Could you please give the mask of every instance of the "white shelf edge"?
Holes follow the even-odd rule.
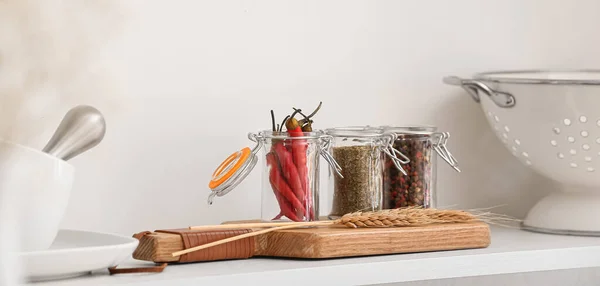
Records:
[[[269,285],[314,285],[320,285],[325,281],[334,280],[336,285],[361,285],[418,281],[479,276],[499,274],[509,274],[553,270],[559,270],[594,267],[600,267],[600,246],[596,247],[588,247],[495,253],[453,256],[386,262],[363,263],[343,265],[268,271],[260,273],[249,273],[225,275],[219,275],[167,280],[170,285],[201,285],[198,283],[209,283],[203,285],[254,285],[259,283],[264,286]],[[165,279],[155,281],[133,282],[126,285],[152,286],[165,285]]]

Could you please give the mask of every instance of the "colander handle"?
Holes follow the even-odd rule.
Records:
[[[494,103],[500,107],[504,108],[508,108],[513,107],[516,103],[514,96],[508,93],[493,90],[483,83],[479,81],[471,79],[464,79],[454,76],[443,77],[443,82],[446,84],[460,86],[467,91],[476,102],[480,102],[480,98],[478,90],[487,95]]]

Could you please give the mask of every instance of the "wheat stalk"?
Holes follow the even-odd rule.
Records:
[[[179,251],[172,253],[173,256],[178,256],[192,252],[226,243],[279,230],[307,227],[338,225],[345,226],[349,228],[375,228],[398,227],[410,227],[434,224],[464,223],[480,221],[488,222],[503,221],[513,221],[517,220],[501,215],[494,215],[488,212],[476,214],[460,210],[444,210],[428,208],[413,207],[403,208],[377,211],[348,213],[338,219],[329,221],[301,222],[277,223],[248,223],[224,225],[190,227],[190,229],[199,230],[230,229],[241,229],[268,227],[269,228],[240,235]]]
[[[468,212],[459,210],[444,210],[416,208],[402,208],[398,209],[393,209],[374,212],[358,212],[347,214],[332,222],[335,224],[344,225],[351,228],[368,227],[392,227],[415,226],[419,226],[431,224],[454,223],[461,223],[479,221],[477,216]]]

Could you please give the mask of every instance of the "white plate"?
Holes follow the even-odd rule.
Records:
[[[25,252],[19,255],[23,261],[24,273],[28,281],[38,281],[60,279],[78,276],[87,274],[95,270],[105,269],[117,265],[131,256],[138,244],[138,240],[132,237],[123,236],[111,234],[73,230],[60,230],[55,240],[50,249],[42,251]]]

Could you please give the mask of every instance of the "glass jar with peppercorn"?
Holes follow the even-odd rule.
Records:
[[[410,162],[403,167],[407,175],[401,173],[396,169],[392,160],[386,159],[384,163],[383,184],[383,208],[388,209],[417,206],[427,208],[436,207],[437,156],[433,155],[433,150],[452,167],[457,171],[460,171],[456,160],[448,150],[446,144],[449,137],[449,133],[444,133],[436,132],[437,127],[433,126],[415,126],[394,127],[386,126],[382,128],[387,132],[392,132],[396,134],[393,146],[408,157]]]
[[[211,191],[209,198],[209,205],[213,202],[214,196],[223,196],[234,188],[250,173],[257,163],[259,158],[263,158],[262,171],[261,218],[265,221],[313,221],[319,219],[319,174],[320,156],[324,157],[336,173],[340,172],[339,166],[335,162],[329,152],[331,137],[320,130],[312,131],[312,118],[321,105],[311,114],[306,117],[301,110],[295,109],[291,116],[286,116],[280,126],[276,125],[273,111],[271,111],[272,129],[248,134],[248,138],[257,144],[253,149],[247,147],[229,156],[215,171],[209,184]],[[294,117],[299,114],[304,118],[299,121]]]
[[[384,160],[390,160],[399,172],[404,172],[401,165],[410,162],[406,156],[392,147],[395,137],[395,133],[387,133],[381,128],[366,126],[344,127],[325,129],[325,133],[333,138],[332,156],[341,169],[341,176],[330,174],[333,194],[328,197],[332,199],[329,219],[336,219],[345,214],[360,211],[374,211],[383,209],[383,182]]]

